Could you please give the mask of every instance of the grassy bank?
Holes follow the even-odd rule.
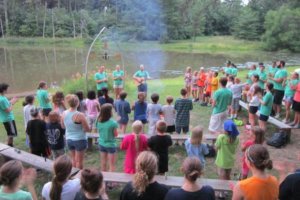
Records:
[[[170,95],[176,98],[180,96],[179,91],[183,86],[183,77],[178,77],[176,78],[153,80],[149,81],[149,94],[155,92],[160,94],[160,103],[164,104],[166,96]],[[170,158],[169,163],[169,171],[168,175],[181,176],[180,167],[182,161],[186,156],[185,149],[181,146],[171,146],[169,154]],[[197,125],[203,125],[206,134],[211,112],[211,107],[203,107],[195,103],[193,111],[191,113],[191,128]],[[28,147],[25,144],[25,133],[23,119],[21,100],[14,106],[14,111],[19,135],[15,140],[15,147],[28,151],[29,151]],[[94,145],[94,150],[85,152],[85,159],[84,163],[86,167],[93,167],[100,168],[99,152]],[[290,151],[278,150],[268,147],[271,153],[272,158],[286,159],[294,160],[297,152],[296,150]],[[80,89],[85,89],[83,79],[82,79],[67,81],[62,89],[66,94]],[[203,177],[210,178],[217,178],[216,167],[214,163],[214,158],[209,158],[207,161]],[[136,87],[131,80],[126,80],[126,85],[125,90],[129,93],[127,100],[132,104],[136,98]],[[38,193],[40,194],[43,184],[51,179],[51,175],[43,172],[39,172],[38,180],[35,185]],[[122,172],[123,170],[124,152],[118,152],[117,167],[117,171]],[[238,174],[240,170],[240,160],[242,153],[238,150],[236,163],[232,174]],[[292,144],[289,146],[296,149],[300,142],[300,135],[292,135]],[[108,192],[111,199],[117,199],[120,193],[121,187]],[[0,125],[0,141],[5,142],[6,137],[4,128]],[[269,124],[266,136],[270,137],[276,128],[270,125]],[[247,71],[239,71],[239,76],[243,80],[245,79]],[[242,127],[238,127],[241,133],[241,140],[245,141],[245,134]],[[243,110],[240,114],[240,118],[243,119],[247,117],[247,113]],[[287,71],[292,71],[299,67],[290,67]],[[271,173],[277,176],[277,171],[272,169]],[[133,121],[130,121],[128,130],[131,130],[130,126]],[[93,85],[92,80],[89,85]],[[132,115],[131,113],[130,119],[132,119]],[[288,154],[288,158],[284,156]],[[299,162],[297,167],[300,167]]]
[[[193,40],[184,40],[172,41],[166,44],[161,44],[157,42],[153,41],[148,41],[124,42],[118,43],[122,49],[126,51],[143,50],[147,49],[147,51],[155,50],[160,49],[167,51],[183,52],[188,53],[224,53],[228,52],[243,53],[248,52],[261,51],[261,43],[257,42],[234,39],[233,37],[229,36],[204,36],[202,37],[197,37],[195,41]],[[41,46],[39,47],[53,46],[54,45],[60,47],[81,47],[90,46],[92,39],[68,38],[42,38],[38,37],[34,38],[25,38],[11,37],[9,38],[0,39],[0,45],[6,45],[13,46],[17,45],[28,46]],[[95,47],[103,47],[100,41],[97,41]],[[112,46],[116,45],[116,41],[109,41],[109,45]]]

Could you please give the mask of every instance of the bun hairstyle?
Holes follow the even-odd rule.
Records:
[[[254,144],[248,148],[246,152],[246,156],[249,162],[256,168],[262,171],[266,170],[264,169],[269,169],[270,171],[273,167],[273,164],[271,159],[270,158],[268,150],[262,145],[260,144]]]
[[[0,185],[11,187],[14,187],[17,182],[18,179],[22,174],[23,167],[21,162],[16,160],[12,160],[7,162],[0,168]]]
[[[67,155],[63,155],[59,157],[54,161],[53,170],[54,174],[50,191],[50,199],[53,200],[61,200],[61,195],[63,187],[63,183],[68,179],[71,173],[72,169],[72,162],[70,158]]]
[[[65,97],[67,98],[65,98],[68,104],[71,108],[76,108],[79,104],[79,100],[77,96],[72,94],[70,94]]]
[[[195,157],[189,157],[184,160],[184,161],[181,168],[182,172],[183,172],[186,179],[191,182],[194,182],[201,176],[202,172],[202,166],[200,161],[199,158]]]
[[[25,97],[25,101],[23,102],[23,106],[25,106],[29,104],[33,104],[34,98],[34,96],[33,95],[29,95]]]
[[[157,172],[158,160],[158,159],[155,154],[149,151],[142,151],[138,156],[136,160],[136,172],[133,178],[132,184],[134,190],[138,195],[139,196],[143,194]]]
[[[81,179],[80,184],[81,182],[81,188],[84,189],[82,190],[91,194],[97,194],[102,186],[103,182],[103,177],[102,173],[98,170],[94,169],[83,169],[81,173]]]

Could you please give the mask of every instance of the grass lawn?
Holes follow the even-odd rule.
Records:
[[[166,96],[170,95],[174,97],[179,97],[179,92],[183,85],[183,77],[177,77],[179,78],[155,80],[149,81],[149,94],[155,92],[160,94],[160,103],[164,105]],[[171,146],[169,154],[169,171],[168,175],[182,176],[179,169],[182,162],[186,155],[184,148],[181,146]],[[29,151],[28,147],[25,144],[25,135],[22,110],[22,100],[21,98],[14,107],[14,111],[19,135],[15,140],[15,146],[23,150]],[[198,104],[194,104],[194,108],[191,114],[191,128],[197,125],[201,125],[207,130],[211,113],[211,107],[202,107]],[[294,160],[297,152],[297,145],[299,145],[300,140],[299,136],[294,136],[296,137],[289,146],[293,149],[290,153],[286,147],[284,151],[277,150],[273,148],[269,148],[274,159],[276,157],[292,160]],[[87,151],[85,155],[85,167],[91,167],[100,168],[99,152],[97,150],[95,145],[93,151]],[[217,178],[216,168],[213,158],[208,158],[203,177],[208,178]],[[51,175],[41,172],[40,171],[38,179],[36,182],[36,189],[38,193],[41,193],[41,188],[43,184],[51,179]],[[127,100],[132,103],[136,98],[136,86],[130,81],[126,81],[126,90],[129,94]],[[117,171],[122,172],[123,168],[124,152],[118,152],[117,167]],[[237,156],[236,164],[234,169],[232,175],[239,173],[240,165],[240,158],[242,154],[239,150]],[[111,199],[118,199],[121,188],[118,188],[108,192]],[[6,138],[6,133],[2,125],[0,127],[0,141],[4,143]],[[269,137],[274,132],[275,128],[269,124],[266,136]],[[246,75],[247,71],[240,71],[239,75],[243,80]],[[241,134],[241,140],[243,141],[245,137],[243,132],[243,128],[239,127]],[[242,111],[240,115],[243,118],[247,117],[246,112]],[[298,67],[291,67],[287,70],[292,71]],[[271,173],[277,175],[276,170],[272,170]],[[300,167],[298,162],[296,166]],[[130,129],[131,121],[128,129]],[[288,157],[284,155],[288,153]],[[72,86],[76,87],[78,86],[74,85]],[[70,85],[68,89],[70,89]]]

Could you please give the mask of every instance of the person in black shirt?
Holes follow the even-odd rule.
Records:
[[[300,200],[300,168],[293,173],[288,175],[283,181],[280,185],[279,192],[279,199],[282,200]]]
[[[202,167],[199,158],[195,157],[189,157],[187,158],[186,158],[182,165],[182,170],[184,174],[184,182],[182,187],[178,189],[171,189],[167,194],[165,198],[165,200],[215,200],[215,194],[213,188],[210,186],[202,186],[197,183],[197,179],[202,173]]]
[[[134,176],[133,181],[128,183],[123,189],[120,196],[120,200],[164,200],[165,196],[169,189],[167,186],[158,183],[153,179],[157,171],[158,160],[156,155],[149,151],[145,151],[140,153],[136,160],[136,173]]]
[[[152,137],[148,139],[148,145],[152,151],[158,155],[159,160],[158,173],[163,175],[164,173],[168,171],[168,149],[172,144],[172,140],[170,136],[171,135],[165,135],[165,132],[167,128],[166,122],[162,121],[164,120],[160,120],[156,123],[157,135],[153,136]]]
[[[29,141],[30,145],[31,153],[39,156],[48,157],[48,145],[46,136],[45,131],[46,133],[46,123],[42,120],[39,117],[39,110],[35,107],[31,109],[30,112],[32,119],[28,122],[26,130],[27,135],[29,136]]]
[[[100,105],[101,106],[105,104],[106,103],[110,103],[108,104],[114,105],[114,99],[108,96],[108,90],[107,88],[103,88],[102,90],[103,96],[101,96],[98,98]]]
[[[65,154],[65,142],[64,137],[65,133],[65,129],[62,128],[60,122],[60,116],[58,112],[52,111],[49,114],[49,123],[46,124],[46,132],[47,138],[51,151],[53,159],[54,160],[58,157],[64,154]]]

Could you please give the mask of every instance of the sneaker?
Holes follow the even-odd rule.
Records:
[[[280,114],[278,112],[274,117],[277,119],[281,118],[280,117]]]
[[[289,122],[289,120],[288,119],[284,119],[282,122],[286,124],[290,123]]]

